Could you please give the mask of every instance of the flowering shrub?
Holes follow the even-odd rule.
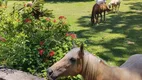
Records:
[[[6,0],[0,0],[0,7],[8,8],[7,7],[7,5],[8,1]]]
[[[75,42],[76,35],[72,33],[69,33],[69,24],[67,24],[65,16],[60,16],[58,19],[54,18],[53,18],[49,15],[41,16],[37,17],[40,19],[38,19],[31,13],[33,7],[23,7],[23,8],[20,12],[19,10],[20,6],[16,6],[18,5],[16,3],[13,8],[13,13],[7,13],[5,10],[1,10],[0,13],[0,35],[7,39],[6,40],[5,42],[1,42],[0,40],[0,65],[5,65],[13,68],[18,69],[29,72],[33,74],[43,72],[50,66],[55,62],[62,58],[66,52],[71,48],[73,39]]]

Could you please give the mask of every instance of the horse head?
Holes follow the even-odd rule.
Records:
[[[47,71],[50,79],[53,80],[54,80],[59,77],[66,76],[70,76],[68,75],[72,76],[76,76],[76,75],[81,73],[83,64],[83,55],[84,57],[83,43],[80,48],[74,48],[67,53],[62,59],[54,64],[49,68],[48,69]]]

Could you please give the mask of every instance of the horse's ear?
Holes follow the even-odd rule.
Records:
[[[72,41],[72,45],[73,43],[72,49],[74,48],[78,48],[77,47],[74,41]]]
[[[101,58],[99,62],[102,64],[106,65],[106,64]]]
[[[79,56],[82,57],[84,56],[84,47],[83,42],[80,47]]]

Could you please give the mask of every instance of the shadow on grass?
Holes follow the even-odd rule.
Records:
[[[142,2],[137,2],[139,3],[128,3],[125,5],[130,5],[131,10],[141,10],[142,12]]]
[[[86,44],[93,46],[101,45],[105,48],[109,49],[109,51],[99,52],[101,53],[95,53],[102,58],[107,61],[111,61],[116,63],[116,65],[120,65],[127,59],[122,59],[125,58],[126,58],[133,54],[135,54],[142,53],[142,19],[142,12],[137,10],[142,10],[142,2],[137,2],[139,3],[129,3],[130,7],[131,10],[127,12],[121,12],[113,14],[109,14],[109,18],[108,16],[107,19],[105,23],[101,23],[98,25],[91,26],[90,23],[90,17],[88,16],[82,16],[82,17],[78,19],[78,23],[83,27],[90,27],[91,30],[81,31],[76,32],[79,36],[80,38],[84,38],[88,39],[94,35],[95,35],[102,32],[103,33],[106,32],[108,34],[116,34],[125,35],[125,37],[119,38],[113,38],[106,42],[98,43],[96,43],[92,41]],[[107,32],[105,31],[109,30],[111,31]],[[92,31],[94,32],[89,32]],[[105,36],[104,34],[103,36]],[[115,37],[117,37],[116,35]],[[96,41],[95,39],[94,41]],[[135,11],[136,10],[138,11]],[[105,42],[105,39],[104,40]]]
[[[88,15],[89,16],[82,16],[82,17],[78,19],[78,23],[80,23],[80,25],[78,26],[89,27],[90,27],[91,23],[90,22],[90,18],[92,18]],[[89,23],[88,21],[89,19]]]

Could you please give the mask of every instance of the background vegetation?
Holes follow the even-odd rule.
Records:
[[[124,61],[128,59],[128,57],[134,54],[142,53],[142,14],[142,1],[140,0],[134,0],[136,1],[130,0],[122,0],[120,8],[120,12],[118,13],[112,13],[114,12],[107,13],[106,19],[106,23],[101,23],[97,25],[91,26],[90,23],[90,18],[92,7],[95,3],[94,1],[49,1],[45,2],[43,9],[48,9],[53,10],[53,13],[56,20],[60,16],[64,16],[68,19],[64,20],[66,21],[71,25],[67,31],[68,32],[77,34],[77,39],[74,40],[77,42],[83,42],[86,44],[85,49],[94,54],[100,57],[105,60],[109,64],[115,66],[115,65],[120,66]],[[9,35],[5,34],[2,33],[4,32],[0,32],[0,35],[6,38],[7,42],[6,43],[0,42],[0,45],[2,45],[5,47],[0,47],[1,49],[0,50],[6,49],[10,52],[1,52],[1,53],[6,55],[4,56],[8,56],[4,53],[14,53],[10,55],[12,55],[16,53],[21,54],[22,54],[21,49],[20,51],[19,45],[15,45],[19,47],[13,47],[13,44],[15,44],[15,41],[19,44],[23,46],[19,40],[19,39],[25,42],[26,39],[22,37],[24,36],[18,33],[16,34],[22,36],[20,37],[9,37]],[[69,44],[66,49],[63,51],[65,49],[60,46],[58,47],[59,51],[62,54],[59,58],[56,54],[55,57],[58,57],[58,59],[71,48],[71,42],[72,40],[70,36],[68,40]],[[18,3],[23,3],[20,1],[9,1],[8,4],[6,11],[11,12],[12,11],[12,7],[15,2]],[[6,60],[5,57],[0,56],[2,63],[0,64],[4,64]],[[32,46],[32,48],[36,48],[37,45],[40,46],[39,44],[40,40],[36,39],[39,41],[34,40],[37,44],[36,46]],[[45,65],[40,70],[39,68],[39,72],[43,72],[41,70],[46,67],[50,65],[47,64]],[[32,67],[30,72],[33,73],[37,71],[32,71],[36,69]],[[13,32],[15,34],[16,31],[14,31],[16,29],[11,29],[10,33]],[[19,63],[20,62],[16,62],[17,66],[22,65],[17,63]],[[40,35],[43,35],[41,34],[38,36],[36,36],[40,39],[41,39]],[[12,48],[16,49],[14,50],[8,50]],[[35,51],[35,54],[38,54],[38,51]],[[107,4],[108,4],[110,0],[107,0]],[[55,49],[55,53],[58,53],[58,50],[56,51]],[[22,58],[12,57],[16,59]],[[28,40],[31,39],[35,39],[33,38],[29,38]],[[46,36],[45,39],[49,39]],[[33,57],[31,57],[33,61],[34,61]],[[39,60],[44,58],[38,58]],[[22,69],[24,70],[26,71],[28,69]],[[11,43],[12,39],[14,41]],[[64,34],[67,32],[63,32]],[[30,63],[28,67],[30,67]],[[21,68],[17,67],[19,68],[17,69],[21,69]],[[32,25],[31,28],[33,28]],[[29,43],[32,44],[32,42]],[[34,58],[37,59],[37,58],[38,57]],[[26,60],[29,61],[29,60],[30,59]],[[13,21],[15,20],[10,20]],[[40,22],[43,23],[45,22]],[[16,25],[18,24],[13,24]],[[3,27],[5,26],[0,26]],[[66,44],[61,44],[64,45]],[[35,50],[30,50],[33,51]],[[48,60],[51,61],[53,60]]]

